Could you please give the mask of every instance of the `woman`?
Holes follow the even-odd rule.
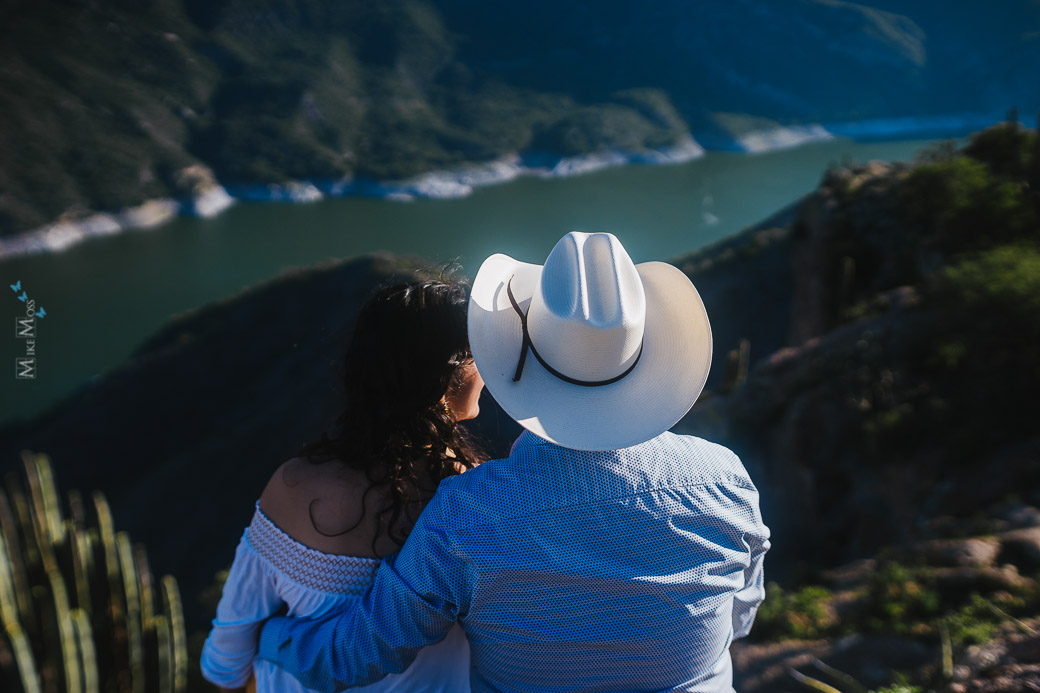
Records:
[[[382,556],[398,551],[441,479],[473,467],[484,458],[457,422],[476,417],[483,382],[473,363],[466,332],[469,285],[458,281],[425,280],[391,286],[376,293],[361,311],[345,359],[346,407],[337,421],[337,436],[312,442],[277,470],[260,497],[251,523],[241,539],[201,659],[204,677],[226,690],[239,690],[255,672],[257,693],[306,690],[292,676],[266,661],[254,660],[259,626],[286,603],[289,615],[317,617],[347,607],[365,593]],[[469,647],[458,625],[444,640],[423,650],[407,670],[357,690],[374,691],[469,691]]]

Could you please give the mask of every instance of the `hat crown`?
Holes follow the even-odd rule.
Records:
[[[646,312],[646,300],[642,282],[633,262],[617,238],[609,233],[570,232],[558,242],[546,260],[539,285],[533,293],[527,320],[531,341],[542,357],[556,369],[573,378],[591,381],[605,380],[625,372],[637,358],[642,343]]]

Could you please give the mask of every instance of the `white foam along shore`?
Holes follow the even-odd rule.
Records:
[[[36,253],[61,251],[89,237],[108,235],[125,230],[154,228],[180,214],[203,217],[215,216],[237,201],[314,202],[326,197],[365,196],[404,201],[419,199],[447,199],[467,197],[477,188],[506,182],[522,176],[550,178],[579,175],[611,167],[635,163],[659,165],[684,163],[704,156],[706,150],[689,134],[674,145],[665,148],[637,150],[610,150],[570,157],[508,155],[492,161],[453,169],[433,171],[405,180],[384,182],[349,178],[337,181],[297,181],[281,184],[212,186],[203,193],[185,201],[169,199],[151,200],[139,206],[114,213],[99,213],[72,221],[60,221],[35,230],[0,240],[0,258]],[[781,150],[840,137],[858,140],[961,136],[1001,121],[1001,115],[975,113],[956,115],[896,118],[846,122],[784,126],[750,131],[734,136],[732,149],[752,154]]]
[[[166,198],[149,200],[138,206],[111,213],[96,213],[74,220],[61,220],[38,229],[6,238],[0,238],[0,260],[10,257],[37,253],[62,251],[88,238],[115,234],[126,230],[151,229],[159,226],[181,214],[202,217],[214,217],[233,204],[234,200],[223,187],[217,185],[185,201]]]
[[[503,183],[522,176],[552,178],[579,175],[610,167],[634,163],[661,165],[684,163],[704,156],[705,151],[691,136],[686,136],[674,145],[665,148],[629,151],[611,150],[570,157],[508,155],[489,162],[455,169],[429,172],[407,180],[384,182],[344,180],[325,186],[325,193],[331,196],[366,195],[398,200],[412,200],[420,198],[446,199],[467,197],[477,188]]]
[[[467,197],[475,188],[507,182],[524,175],[552,178],[578,175],[609,167],[633,163],[643,163],[661,165],[683,163],[704,156],[704,149],[688,135],[670,147],[632,151],[607,151],[572,157],[523,158],[516,153],[488,162],[448,170],[432,171],[406,180],[385,182],[353,179],[334,181],[294,181],[282,184],[211,186],[203,193],[182,201],[167,198],[149,201],[139,206],[112,213],[97,213],[74,220],[64,220],[9,238],[0,238],[0,259],[27,254],[62,251],[90,237],[110,235],[125,230],[154,228],[179,215],[214,217],[238,200],[305,203],[318,201],[327,197],[366,196],[405,201],[421,198],[444,199]]]
[[[900,139],[919,137],[924,138],[936,138],[958,136],[983,129],[1003,120],[1001,114],[989,113],[974,113],[970,114],[907,117],[786,126],[748,131],[734,137],[735,148],[746,153],[758,153],[782,150],[811,143],[843,138],[858,140]]]

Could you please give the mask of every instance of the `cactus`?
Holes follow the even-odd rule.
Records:
[[[143,631],[148,631],[152,630],[152,622],[155,616],[154,605],[154,596],[153,577],[147,560],[147,556],[143,545],[137,543],[133,548],[133,557],[135,568],[139,576],[139,587],[140,611]]]
[[[175,579],[164,575],[157,583],[150,570],[143,545],[134,545],[126,532],[116,532],[109,507],[102,493],[94,492],[88,505],[77,491],[68,494],[68,506],[63,510],[48,457],[23,451],[25,483],[9,474],[0,495],[0,652],[9,654],[0,658],[0,687],[5,691],[95,693],[105,690],[132,693],[179,693],[187,689],[187,653],[182,607]],[[157,599],[157,586],[161,588],[162,600]]]
[[[116,540],[125,596],[125,623],[129,648],[131,693],[144,693],[144,662],[143,633],[140,609],[139,578],[133,558],[129,537],[125,532],[118,532]]]
[[[856,277],[856,264],[855,259],[849,256],[842,256],[841,261],[840,277],[838,291],[838,313],[840,314],[851,306],[854,298],[854,294]]]
[[[69,520],[67,534],[70,538],[69,546],[72,559],[72,570],[74,579],[77,607],[86,611],[88,615],[92,612],[91,596],[89,586],[89,579],[93,566],[90,554],[90,543],[88,537],[85,533],[76,530],[75,521]]]
[[[745,338],[741,338],[737,348],[728,352],[722,388],[723,392],[729,392],[745,380],[748,372],[750,360],[750,342]]]
[[[15,523],[14,531],[19,534],[19,544],[23,553],[26,565],[34,565],[40,562],[39,551],[36,543],[32,521],[24,491],[18,484],[16,479],[12,474],[6,477],[7,488]]]
[[[167,693],[174,690],[174,666],[172,652],[173,644],[169,621],[162,615],[156,617],[154,622],[156,638],[157,659],[156,663],[157,681],[154,689],[162,693]]]
[[[7,560],[7,556],[18,556],[22,555],[17,527],[17,517],[7,499],[7,495],[0,489],[0,536],[9,548],[9,553],[0,550],[0,560],[6,560],[10,571],[10,577],[13,588],[13,597],[17,610],[17,614],[12,614],[12,618],[19,618],[25,626],[30,629],[35,628],[35,613],[32,607],[31,594],[27,576],[24,570],[24,563]]]
[[[41,549],[50,549],[62,545],[64,541],[63,524],[51,467],[45,458],[34,456],[26,452],[22,455],[25,462],[34,508],[34,516],[38,530],[42,535],[40,545]]]
[[[84,693],[99,693],[100,688],[92,630],[90,626],[89,614],[82,609],[77,608],[70,611],[70,619],[72,628],[76,635],[77,639],[78,652],[82,668]]]
[[[17,670],[22,688],[25,693],[41,693],[42,685],[36,668],[28,638],[17,623],[6,628],[6,634],[14,652]]]
[[[162,582],[164,609],[169,618],[171,631],[171,647],[170,652],[173,664],[174,691],[180,691],[185,689],[187,685],[187,638],[180,593],[175,579],[169,575],[162,577]]]
[[[59,638],[63,667],[65,686],[67,693],[82,693],[82,681],[78,639],[71,621],[68,598],[62,576],[56,571],[49,571],[47,575],[50,582],[56,629]]]

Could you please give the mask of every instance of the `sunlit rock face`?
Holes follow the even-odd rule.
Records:
[[[1039,379],[1034,350],[1025,346],[1040,329],[1031,315],[1035,303],[1036,200],[1011,192],[1002,204],[990,204],[994,190],[1014,191],[1040,175],[1040,159],[1028,159],[1040,141],[1033,131],[1002,125],[975,136],[966,156],[935,151],[918,165],[871,163],[831,169],[778,230],[756,229],[680,262],[694,281],[706,284],[709,315],[729,331],[717,341],[722,363],[706,393],[678,429],[727,443],[741,456],[762,492],[764,514],[784,540],[772,552],[774,574],[781,579],[875,553],[880,547],[920,536],[939,517],[963,518],[1014,496],[1039,505],[1040,441],[1027,412]],[[1031,568],[1031,533],[1007,539],[1001,550]],[[713,283],[738,267],[755,269],[727,283]],[[973,185],[978,202],[967,201]]]

